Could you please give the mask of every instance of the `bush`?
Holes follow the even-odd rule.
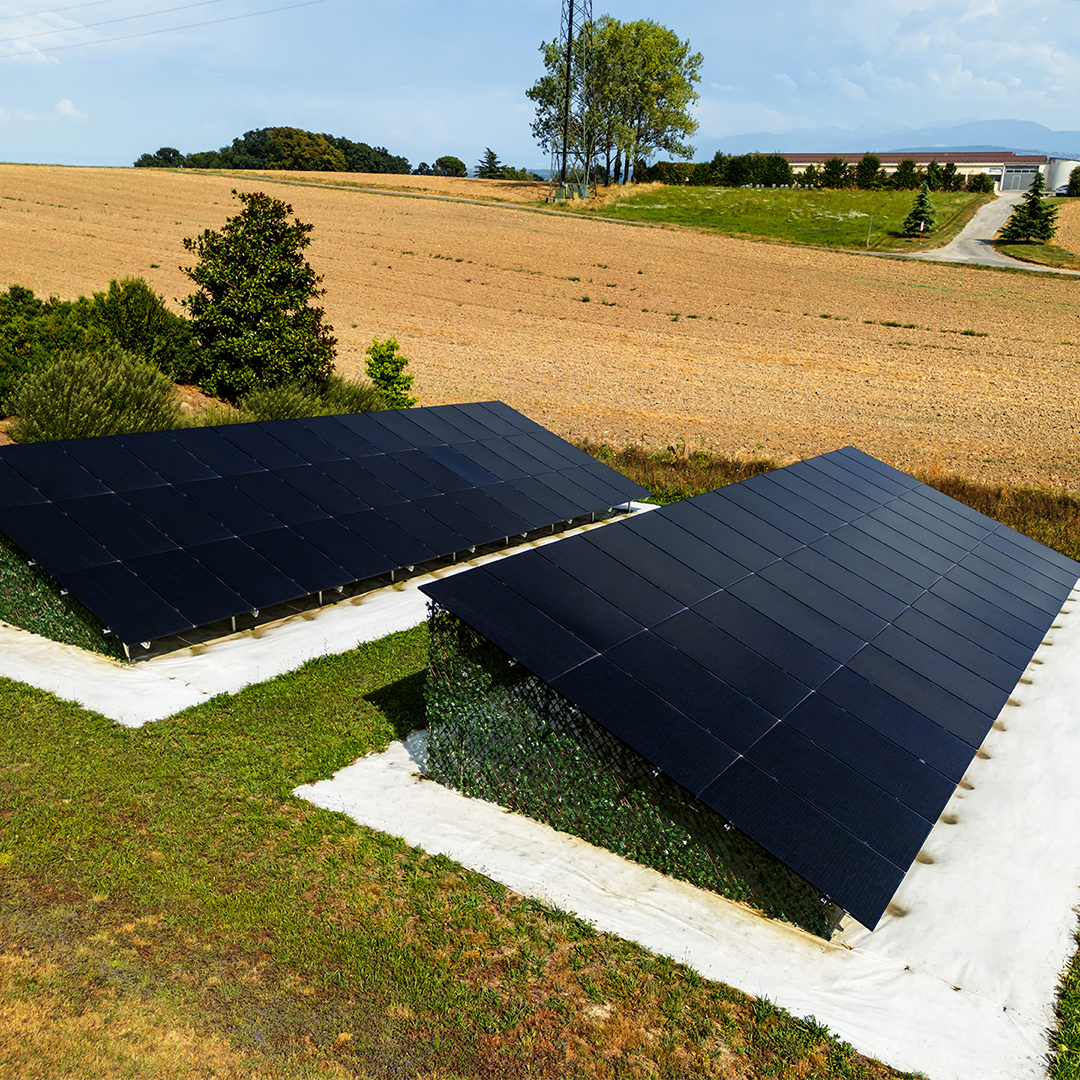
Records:
[[[90,317],[107,332],[110,339],[126,351],[139,355],[176,381],[185,381],[194,371],[198,362],[198,350],[191,323],[186,319],[168,310],[162,297],[155,293],[142,278],[111,281],[107,291],[94,294]]]
[[[333,414],[353,413],[384,410],[390,407],[385,396],[371,381],[364,379],[351,380],[335,375],[329,378],[322,399],[327,412]]]
[[[181,424],[181,412],[173,383],[154,366],[113,344],[95,352],[65,355],[55,359],[26,376],[14,394],[12,400],[18,422],[10,433],[17,442],[27,442],[96,436],[174,428]]]
[[[111,282],[107,291],[70,301],[36,299],[32,291],[16,284],[0,296],[0,416],[13,412],[12,396],[23,378],[63,354],[94,351],[113,344],[152,363],[177,382],[188,378],[197,361],[198,349],[189,321],[167,310],[163,300],[141,278]]]
[[[324,411],[318,392],[309,385],[293,382],[270,387],[262,387],[253,391],[238,402],[239,413],[238,420],[242,422],[300,418],[321,415]]]
[[[407,408],[416,404],[417,399],[408,395],[414,376],[402,373],[409,360],[405,356],[398,354],[399,345],[395,337],[391,337],[382,342],[374,339],[366,351],[367,356],[366,371],[373,384],[385,399],[388,408]]]
[[[329,378],[325,387],[321,389],[314,385],[294,382],[272,387],[259,388],[243,398],[230,416],[220,410],[215,411],[210,422],[214,424],[271,420],[384,410],[388,407],[384,396],[368,380],[349,380],[336,375]]]
[[[968,177],[965,187],[965,190],[970,193],[991,194],[995,193],[995,183],[992,177],[985,173],[978,173]]]

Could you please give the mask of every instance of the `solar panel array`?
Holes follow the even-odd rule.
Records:
[[[875,926],[1080,573],[1078,564],[853,448],[846,448],[424,586],[424,592],[489,639],[870,928]]]
[[[623,504],[648,492],[501,402],[489,402],[123,435],[0,448],[0,530],[81,602],[125,643],[144,642],[460,552]]]

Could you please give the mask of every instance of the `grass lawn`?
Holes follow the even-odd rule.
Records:
[[[936,191],[931,194],[937,217],[937,228],[920,241],[902,237],[899,232],[915,198],[915,191],[805,191],[765,188],[725,188],[671,187],[636,195],[598,208],[595,214],[632,221],[649,221],[659,225],[685,225],[700,229],[711,229],[736,237],[756,237],[829,247],[867,247],[876,252],[918,252],[945,245],[970,221],[976,210],[994,198],[989,196]]]
[[[839,191],[692,187],[669,187],[628,197],[595,210],[598,215],[627,220],[705,228],[734,236],[757,237],[810,245],[906,252],[938,248],[956,236],[978,209],[994,197],[961,193],[931,193],[938,223],[934,232],[919,240],[902,237],[899,231],[913,204],[916,192],[843,190]]]
[[[516,896],[488,879],[292,797],[293,786],[323,777],[421,723],[427,628],[422,627],[304,668],[141,729],[130,730],[36,690],[0,679],[0,822],[0,1076],[275,1077],[761,1076],[880,1077],[901,1075],[858,1055],[813,1022],[800,1020],[560,913]]]
[[[554,910],[516,896],[483,876],[292,797],[293,787],[319,779],[422,724],[426,629],[421,626],[135,730],[11,681],[0,680],[0,1025],[0,1077],[404,1077],[631,1076],[880,1077],[905,1075],[862,1057],[811,1020],[800,1020]],[[1080,505],[1061,492],[999,488],[925,476],[939,488],[1074,556],[1080,553]],[[769,469],[772,463],[593,447],[594,452],[670,500]],[[1080,1077],[1080,968],[1074,962],[1064,974],[1054,1078]]]
[[[1006,243],[998,241],[994,243],[994,249],[1017,260],[1061,269],[1080,270],[1080,256],[1055,244],[1019,243]]]

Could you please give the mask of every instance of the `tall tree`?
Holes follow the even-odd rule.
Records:
[[[197,383],[207,391],[234,401],[259,387],[280,385],[292,381],[325,383],[332,370],[336,342],[330,326],[323,323],[324,310],[309,303],[323,294],[321,280],[303,256],[313,225],[290,219],[292,207],[261,192],[246,193],[232,190],[245,208],[218,231],[207,229],[198,237],[184,239],[184,247],[198,258],[196,266],[182,268],[199,290],[181,301],[191,314],[195,333],[203,348],[196,366]]]
[[[821,175],[822,187],[834,189],[843,188],[849,185],[851,176],[849,168],[843,159],[837,156],[829,157],[824,163]]]
[[[618,180],[636,166],[660,150],[683,159],[693,156],[693,147],[686,141],[699,127],[688,111],[698,97],[693,85],[699,81],[703,57],[671,31],[648,19],[623,24],[607,15],[586,27],[575,43],[571,66],[585,72],[585,115],[572,116],[568,134],[570,155],[580,164],[596,159],[606,162],[606,174]],[[566,64],[556,41],[540,45],[547,73],[525,93],[537,108],[532,133],[544,150],[561,149],[563,136],[562,113],[565,98]]]
[[[881,164],[881,159],[876,153],[866,152],[855,167],[855,183],[858,188],[866,190],[872,189],[877,185]]]
[[[497,179],[501,177],[503,172],[503,167],[494,151],[490,148],[486,148],[485,153],[476,167],[475,176],[478,178]]]
[[[1041,171],[1036,171],[1032,184],[1020,203],[1016,206],[1000,235],[1000,240],[1007,242],[1047,242],[1052,239],[1057,229],[1056,219],[1058,207],[1044,201],[1042,197],[1045,191],[1045,179]]]
[[[914,159],[906,158],[901,161],[892,175],[892,185],[897,190],[914,190],[918,188],[921,182],[921,177]]]

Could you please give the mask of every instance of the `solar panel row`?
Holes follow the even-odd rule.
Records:
[[[0,448],[0,530],[83,603],[126,644],[150,640],[463,551],[622,504],[647,492],[500,402],[481,403],[126,435]]]
[[[852,448],[847,448],[423,587],[428,595],[491,640],[872,929],[1079,576],[1079,565]]]

